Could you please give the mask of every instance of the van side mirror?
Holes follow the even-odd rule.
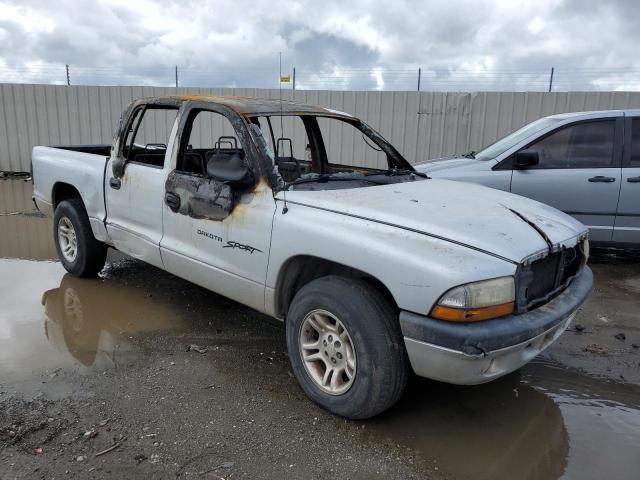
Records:
[[[514,156],[513,165],[514,169],[526,169],[539,164],[539,153],[535,150],[526,150],[526,149],[515,153]]]

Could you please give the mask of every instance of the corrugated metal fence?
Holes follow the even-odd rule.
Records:
[[[282,90],[283,98],[329,107],[356,115],[377,129],[388,139],[412,162],[479,149],[515,129],[540,117],[560,112],[630,108],[640,108],[640,92],[566,92],[552,93],[488,92],[466,93],[428,92],[365,92]],[[109,143],[123,108],[132,100],[140,97],[186,93],[251,96],[266,98],[279,98],[279,91],[271,89],[214,89],[192,88],[71,86],[2,84],[0,88],[0,171],[29,171],[30,151],[34,145]]]

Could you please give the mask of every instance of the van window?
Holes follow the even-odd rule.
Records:
[[[537,151],[539,155],[539,164],[531,168],[538,169],[575,169],[612,167],[613,163],[614,140],[615,120],[601,120],[575,124],[560,129],[531,145],[526,149]]]

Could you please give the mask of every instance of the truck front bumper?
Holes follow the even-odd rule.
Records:
[[[487,382],[516,370],[530,361],[554,342],[571,323],[579,306],[584,302],[593,285],[593,274],[586,265],[564,291],[548,303],[524,314],[511,315],[487,321],[464,323],[446,322],[404,311],[400,312],[400,322],[408,355],[413,369],[417,375],[454,384],[478,384]]]

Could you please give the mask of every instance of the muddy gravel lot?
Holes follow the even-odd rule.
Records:
[[[640,465],[640,253],[599,251],[591,259],[597,285],[572,326],[547,352],[520,371],[492,383],[474,387],[456,387],[413,377],[401,403],[380,417],[364,422],[346,421],[324,412],[307,399],[291,374],[281,323],[159,270],[113,252],[100,279],[82,280],[69,276],[55,259],[50,221],[34,212],[30,200],[30,182],[0,179],[0,479],[25,478],[364,478],[532,479],[585,478],[638,479]]]

